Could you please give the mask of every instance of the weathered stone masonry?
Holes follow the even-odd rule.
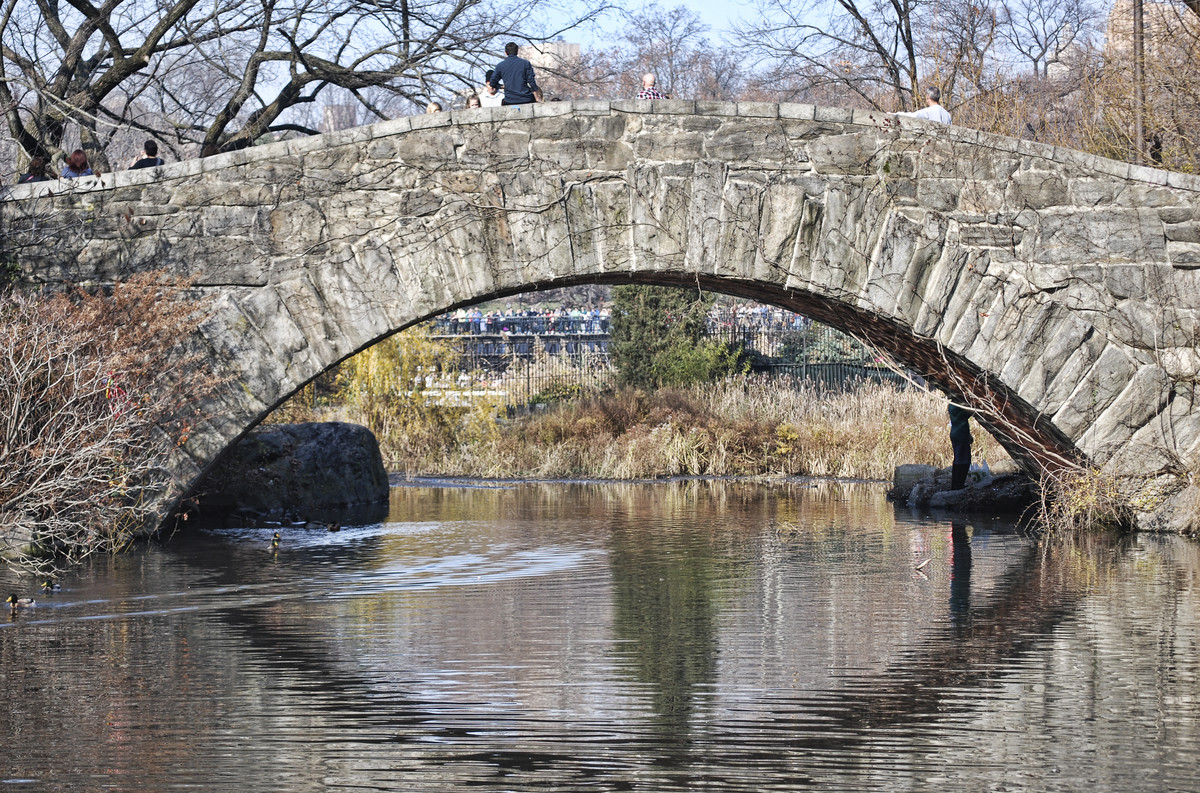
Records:
[[[990,429],[1029,467],[1085,460],[1143,478],[1184,470],[1200,462],[1197,327],[1200,292],[1200,180],[1033,143],[862,111],[755,103],[587,101],[425,115],[143,171],[13,188],[0,215],[28,283],[108,283],[141,269],[164,268],[192,277],[217,300],[217,316],[202,328],[215,367],[233,374],[211,423],[195,431],[176,464],[181,484],[193,482],[226,447],[294,391],[341,359],[414,322],[490,297],[581,282],[685,284],[746,296],[789,308],[867,338],[954,395],[991,410]]]

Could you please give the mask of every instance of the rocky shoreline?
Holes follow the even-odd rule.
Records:
[[[938,509],[967,514],[984,512],[993,513],[1021,514],[1037,503],[1039,497],[1037,484],[1008,462],[992,469],[976,468],[969,474],[966,486],[957,490],[951,489],[951,467],[940,469],[930,465],[901,465],[895,469],[892,486],[887,493],[888,500],[913,507]]]

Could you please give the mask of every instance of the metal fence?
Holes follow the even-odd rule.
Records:
[[[610,387],[614,381],[606,317],[602,332],[597,332],[598,320],[591,318],[554,320],[547,317],[500,317],[500,332],[483,331],[480,325],[468,325],[445,317],[436,324],[434,339],[454,346],[460,357],[460,367],[481,387],[511,405],[523,405]],[[706,336],[740,346],[749,354],[753,372],[784,377],[790,382],[830,389],[849,389],[865,382],[905,383],[907,379],[883,365],[874,351],[832,328],[803,319],[785,323],[709,324]]]

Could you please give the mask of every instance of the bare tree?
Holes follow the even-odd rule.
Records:
[[[1050,67],[1061,62],[1074,47],[1088,43],[1095,30],[1095,22],[1099,11],[1087,0],[1005,0],[1001,7],[1000,34],[1011,49],[1030,63],[1034,76],[1048,77]]]
[[[88,0],[7,0],[0,15],[0,104],[10,133],[27,156],[58,157],[72,127],[98,166],[108,168],[105,153],[115,129],[132,129],[210,153],[246,147],[265,134],[288,129],[311,132],[310,127],[288,123],[289,110],[314,102],[330,86],[347,90],[377,118],[386,115],[370,92],[377,88],[417,104],[441,89],[469,84],[468,71],[493,57],[494,43],[502,37],[526,38],[557,34],[544,20],[564,17],[543,12],[544,0],[312,0],[106,0],[98,5]],[[571,26],[598,13],[603,0],[583,3],[562,25]]]
[[[697,80],[697,54],[710,49],[705,35],[709,29],[695,12],[681,5],[666,11],[653,2],[629,17],[626,38],[629,49],[627,69],[635,80],[640,80],[642,73],[653,72],[657,75],[659,89],[670,95],[694,97],[693,85]]]
[[[813,87],[838,86],[872,107],[883,109],[909,109],[919,94],[922,61],[920,44],[926,0],[800,0],[757,0],[757,18],[738,26],[736,34],[743,49],[776,73],[803,74]]]
[[[203,369],[203,355],[181,344],[205,317],[207,302],[195,302],[180,287],[161,284],[156,273],[133,276],[107,296],[75,295],[36,296],[9,289],[0,302],[0,461],[0,547],[7,559],[38,568],[54,564],[53,557],[19,556],[28,542],[68,559],[119,549],[155,521],[173,495],[166,467],[172,447],[186,443],[191,427],[202,417],[195,408],[218,381]]]
[[[747,82],[748,73],[741,59],[732,50],[715,46],[706,35],[709,29],[695,12],[682,5],[666,10],[651,2],[637,11],[624,14],[621,21],[623,33],[615,46],[595,51],[587,51],[567,69],[555,69],[546,81],[549,93],[571,97],[632,97],[639,90],[643,73],[654,73],[657,78],[657,89],[676,99],[735,99],[741,94]]]

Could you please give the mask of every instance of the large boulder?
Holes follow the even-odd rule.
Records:
[[[195,500],[201,517],[208,519],[229,517],[266,518],[284,521],[333,520],[352,510],[387,505],[389,493],[388,478],[376,438],[367,427],[343,422],[326,422],[258,426],[237,443],[206,478]]]

